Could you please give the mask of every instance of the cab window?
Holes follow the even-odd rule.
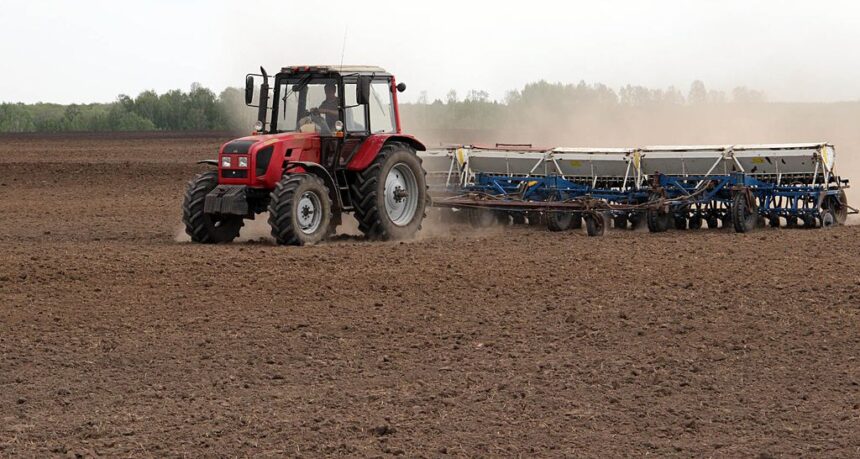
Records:
[[[296,77],[282,80],[279,85],[279,99],[276,103],[277,113],[273,114],[278,130],[282,132],[297,131],[307,127],[319,132],[319,127],[308,121],[312,110],[320,107],[326,99],[325,86],[330,85],[336,85],[336,80],[328,78],[305,78]],[[333,127],[335,119],[333,117],[330,122],[328,115],[320,117]]]
[[[389,81],[374,81],[371,85],[369,106],[370,116],[370,125],[373,133],[391,133],[396,132],[394,109],[392,101],[391,86]]]
[[[357,83],[345,83],[344,88],[345,101],[347,108],[344,109],[345,120],[344,123],[347,132],[366,132],[365,121],[365,105],[357,105]]]

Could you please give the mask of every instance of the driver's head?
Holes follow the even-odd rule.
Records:
[[[330,98],[335,96],[336,92],[336,87],[335,83],[327,83],[324,87],[324,91],[327,98]]]

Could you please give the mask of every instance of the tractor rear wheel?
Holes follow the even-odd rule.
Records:
[[[216,187],[218,179],[217,171],[208,171],[197,176],[188,183],[184,198],[182,219],[185,226],[185,230],[193,242],[202,243],[221,243],[230,242],[238,236],[244,223],[242,216],[206,214],[204,210],[206,195]]]
[[[278,244],[285,245],[304,245],[317,243],[321,241],[328,235],[331,224],[331,200],[328,189],[319,177],[308,174],[291,174],[285,176],[277,183],[275,189],[270,193],[269,214],[269,222],[272,235]]]
[[[741,233],[749,232],[756,228],[758,218],[758,213],[755,204],[750,205],[744,192],[739,192],[734,197],[731,209],[732,211],[732,220],[736,232]]]
[[[366,169],[356,174],[351,190],[355,204],[355,216],[359,223],[359,228],[369,239],[386,240],[404,239],[413,236],[420,228],[425,215],[428,201],[426,174],[421,165],[421,160],[411,146],[397,142],[390,142],[381,149],[376,158]]]

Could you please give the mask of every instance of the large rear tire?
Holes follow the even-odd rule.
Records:
[[[185,230],[193,242],[202,243],[223,243],[230,242],[238,236],[244,223],[242,217],[229,215],[223,216],[208,214],[204,212],[206,195],[217,186],[218,178],[217,171],[209,171],[198,175],[188,183],[184,198],[182,219],[185,226]]]
[[[331,224],[331,200],[328,189],[321,178],[308,174],[291,174],[283,177],[276,185],[270,195],[269,212],[269,224],[271,228],[271,233],[277,243],[283,245],[305,245],[318,243],[328,235]]]
[[[357,174],[350,190],[355,200],[355,216],[359,223],[359,228],[368,238],[378,240],[396,240],[412,237],[420,228],[426,213],[428,198],[426,174],[421,165],[421,160],[411,146],[397,142],[391,142],[384,146],[370,166]]]

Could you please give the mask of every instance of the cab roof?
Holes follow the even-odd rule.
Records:
[[[281,73],[329,73],[352,74],[361,74],[390,75],[387,71],[380,67],[376,66],[350,65],[311,65],[307,66],[288,66],[281,69]]]

